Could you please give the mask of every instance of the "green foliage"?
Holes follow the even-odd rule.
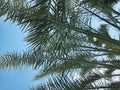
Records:
[[[29,44],[29,51],[20,54],[16,53],[8,53],[0,57],[0,69],[7,68],[16,68],[26,66],[31,66],[35,69],[39,69],[40,72],[35,76],[35,80],[41,79],[48,78],[47,82],[40,84],[36,87],[31,88],[31,90],[82,90],[89,89],[87,90],[94,89],[105,89],[112,90],[120,87],[119,83],[113,82],[105,84],[101,83],[98,87],[95,82],[98,81],[103,82],[100,78],[107,80],[114,76],[112,72],[117,69],[120,69],[120,63],[119,58],[120,52],[120,41],[111,37],[108,26],[120,30],[120,26],[119,17],[120,13],[114,9],[113,10],[113,5],[118,1],[116,0],[101,0],[81,0],[83,1],[78,0],[74,1],[70,0],[71,1],[63,0],[31,0],[29,3],[25,0],[0,0],[0,16],[6,15],[5,21],[9,20],[13,23],[16,23],[21,26],[21,27],[24,32],[29,32],[25,39]],[[97,17],[97,19],[104,21],[105,24],[101,24],[98,29],[94,29],[91,25],[93,17]],[[93,72],[94,69],[100,69],[102,68],[107,69],[104,74],[96,73],[100,71]],[[82,77],[77,80],[72,79],[76,71]]]
[[[94,5],[98,6],[96,5],[102,5],[100,4],[107,6],[111,6],[119,1],[117,0],[83,0],[83,1],[88,3],[94,6]]]

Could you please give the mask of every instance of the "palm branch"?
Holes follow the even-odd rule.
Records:
[[[106,74],[110,73],[116,69],[120,69],[119,63],[119,59],[115,58],[110,61],[108,60],[112,58],[109,56],[115,57],[115,55],[119,55],[119,50],[120,50],[119,46],[120,44],[119,40],[114,39],[110,37],[108,33],[108,29],[106,25],[101,25],[101,27],[97,30],[91,27],[90,24],[92,14],[93,15],[100,19],[104,21],[108,24],[117,29],[119,29],[119,22],[116,17],[112,16],[113,19],[117,21],[118,22],[113,22],[110,17],[105,18],[100,15],[99,16],[97,12],[101,9],[97,8],[98,9],[94,11],[95,10],[90,10],[90,7],[85,7],[86,3],[82,3],[82,6],[78,0],[78,6],[79,6],[77,11],[74,11],[75,8],[73,4],[73,10],[67,8],[70,8],[66,6],[66,2],[62,0],[32,0],[29,2],[25,2],[25,0],[20,0],[13,2],[15,1],[10,0],[6,1],[2,0],[0,3],[1,14],[0,16],[5,15],[6,15],[6,20],[10,20],[12,23],[16,23],[22,27],[23,31],[28,32],[28,36],[24,39],[29,43],[30,47],[30,51],[21,54],[15,53],[9,53],[0,57],[0,67],[2,68],[13,67],[15,68],[23,66],[32,66],[36,69],[40,69],[40,72],[36,75],[35,79],[39,79],[43,77],[52,76],[48,82],[37,87],[36,89],[39,90],[45,90],[43,89],[53,90],[54,87],[55,89],[56,90],[63,90],[61,89],[68,90],[91,89],[106,88],[110,88],[114,87],[115,83],[112,83],[106,86],[98,87],[95,86],[91,83],[99,78],[91,80],[92,76],[89,76],[89,78],[82,80],[83,79],[76,81],[72,80],[67,76],[72,75],[76,72],[80,72],[83,77],[86,73],[90,71],[94,68],[107,68],[110,70]],[[95,37],[99,39],[99,43],[96,44],[93,40],[94,36]],[[109,57],[102,60],[99,60],[99,56],[103,57],[104,55]],[[115,11],[116,10],[110,8],[110,10],[116,14],[117,15],[119,15],[119,12]],[[104,48],[103,47],[98,45],[98,44],[102,45],[102,43],[107,43],[105,44],[109,46]],[[102,12],[99,13],[99,14],[104,13],[104,15],[108,15],[108,13]],[[98,55],[95,53],[97,52],[101,53]],[[42,67],[42,70],[39,68]],[[91,16],[87,16],[87,15],[91,15]],[[101,75],[96,75],[99,76]],[[98,77],[101,78],[103,77]]]

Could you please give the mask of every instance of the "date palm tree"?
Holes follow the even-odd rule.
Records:
[[[116,39],[111,37],[108,26],[115,29],[119,32],[120,28],[120,24],[119,17],[120,13],[112,7],[117,3],[117,0],[110,0],[110,3],[106,0],[102,0],[97,2],[94,0],[29,0],[31,1],[23,0],[0,0],[0,16],[6,16],[5,21],[9,20],[13,23],[16,23],[21,26],[21,27],[24,32],[29,32],[25,39],[29,44],[29,51],[20,54],[15,52],[6,54],[0,56],[0,68],[17,68],[25,66],[31,66],[35,69],[39,69],[39,73],[35,76],[35,80],[41,79],[45,79],[46,81],[45,83],[41,83],[36,87],[31,88],[31,90],[82,90],[89,89],[87,90],[94,89],[104,89],[119,90],[120,87],[119,82],[113,82],[110,77],[119,76],[119,74],[115,75],[112,74],[113,70],[120,69],[119,63],[120,64],[119,58],[120,52],[120,41]],[[103,24],[100,24],[98,29],[96,29],[92,26],[93,20],[96,16],[98,20],[103,21]],[[81,77],[76,80],[73,77],[76,72]],[[99,71],[101,68],[106,69],[104,73],[102,73]],[[101,79],[108,80],[105,84]],[[101,81],[99,85],[96,84]]]

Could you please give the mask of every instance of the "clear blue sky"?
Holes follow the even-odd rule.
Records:
[[[6,69],[2,70],[0,68],[0,90],[27,90],[28,88],[29,87],[33,85],[34,84],[35,86],[35,81],[33,84],[33,79],[35,73],[37,73],[30,68],[23,68],[21,69],[14,70],[10,69]],[[12,52],[10,51],[15,51],[20,52],[26,49],[27,49],[27,45],[26,42],[23,41],[23,36],[24,38],[25,34],[23,34],[20,30],[19,26],[14,25],[9,23],[10,22],[4,22],[4,17],[0,18],[0,54],[3,54],[7,52],[7,51]]]

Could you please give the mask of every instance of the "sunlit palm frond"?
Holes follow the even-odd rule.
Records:
[[[47,83],[45,84],[38,85],[38,87],[33,89],[38,90],[40,90],[37,88],[44,88],[46,90],[62,90],[60,89],[67,90],[83,90],[96,89],[100,89],[115,90],[119,90],[120,87],[119,82],[120,81],[116,82],[111,81],[111,79],[107,77],[102,73],[98,71],[90,71],[90,72],[83,76],[78,78],[75,80],[74,81],[73,77],[69,76],[62,77],[58,75],[55,75],[48,79]]]
[[[89,73],[88,75],[83,77],[77,78],[77,80],[74,80],[73,77],[68,76],[64,77],[63,77],[56,75],[51,77],[53,78],[49,78],[47,84],[42,84],[37,86],[39,87],[43,87],[47,89],[44,90],[82,90],[93,89],[97,89],[110,88],[106,86],[104,88],[104,84],[102,83],[97,86],[94,82],[95,82],[103,77],[103,75],[99,73],[100,74],[94,73]],[[35,90],[37,90],[36,88]]]

